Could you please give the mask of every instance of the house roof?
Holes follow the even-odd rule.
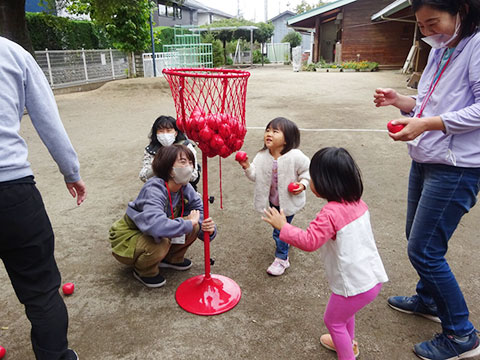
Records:
[[[387,17],[393,14],[410,6],[410,5],[408,0],[397,0],[392,3],[380,11],[375,14],[372,15],[371,19],[372,21],[379,20],[385,17]]]
[[[228,18],[233,18],[233,16],[217,9],[209,7],[195,0],[185,0],[182,5],[183,6],[191,8],[198,10],[198,12],[203,13],[210,13],[214,14]]]
[[[288,16],[290,17],[295,15],[295,13],[291,11],[287,10],[270,19],[267,21],[271,21],[272,22],[284,16]]]
[[[329,11],[334,10],[340,7],[342,7],[358,0],[338,0],[333,2],[332,2],[306,12],[292,17],[292,18],[288,19],[287,24],[289,25],[293,25],[307,19],[320,15]]]

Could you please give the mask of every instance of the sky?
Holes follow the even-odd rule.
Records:
[[[265,0],[196,0],[199,2],[210,7],[212,7],[235,16],[237,15],[237,4],[239,4],[240,10],[245,19],[258,22],[265,21]],[[289,10],[294,11],[295,8],[302,0],[267,0],[268,4],[267,16],[269,20],[282,12]],[[319,3],[315,0],[306,0],[307,3],[312,4]],[[324,2],[330,2],[334,0],[324,0]]]

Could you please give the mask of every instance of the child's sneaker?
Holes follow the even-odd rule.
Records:
[[[326,348],[333,351],[336,351],[336,349],[330,334],[325,334],[321,336],[320,341],[321,345],[322,345]],[[353,350],[355,358],[359,357],[359,350],[357,341],[353,340],[352,347],[353,345]]]
[[[414,352],[419,358],[427,360],[438,360],[461,359],[470,358],[480,354],[479,338],[478,337],[476,331],[467,336],[464,341],[461,340],[452,335],[443,334],[438,334],[431,340],[416,344],[414,347]]]
[[[290,267],[289,259],[283,260],[279,258],[276,257],[272,264],[268,267],[267,272],[269,274],[274,276],[278,276],[283,274],[288,267]]]

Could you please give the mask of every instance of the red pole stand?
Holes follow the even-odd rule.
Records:
[[[222,275],[210,274],[210,236],[206,231],[204,234],[204,248],[205,274],[196,276],[186,280],[177,288],[176,295],[176,300],[180,307],[191,313],[199,315],[215,315],[223,313],[230,310],[237,305],[241,297],[241,289],[235,281]],[[204,216],[206,220],[209,216],[207,162],[207,156],[203,151],[202,156],[202,168]]]

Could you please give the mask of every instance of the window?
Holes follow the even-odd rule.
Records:
[[[175,17],[178,19],[182,19],[182,9],[179,7],[175,7]]]
[[[169,17],[175,19],[182,19],[182,9],[175,4],[172,7],[171,5],[159,4],[158,7],[158,12],[159,16]]]
[[[158,7],[158,12],[159,16],[167,16],[167,6],[163,4],[159,4]]]
[[[175,18],[174,13],[174,8],[171,6],[166,6],[167,10],[167,14],[166,16],[168,17]]]

